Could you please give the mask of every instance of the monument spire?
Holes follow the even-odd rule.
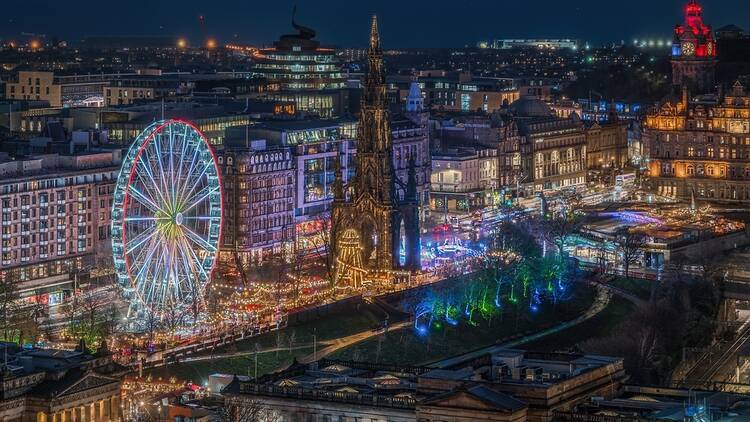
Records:
[[[392,157],[392,134],[386,96],[386,81],[383,57],[377,23],[377,18],[372,16],[368,53],[368,68],[364,77],[357,137],[356,172],[353,180],[342,189],[341,177],[336,173],[334,188],[334,200],[332,208],[332,227],[336,227],[335,242],[336,269],[335,282],[347,283],[356,288],[361,287],[360,280],[366,277],[378,280],[399,266],[402,222],[407,229],[407,245],[411,246],[407,261],[409,268],[419,269],[419,258],[418,254],[419,236],[418,202],[414,200],[402,201],[396,197],[396,177]],[[412,185],[409,191],[411,197],[417,197],[415,175],[412,175]]]
[[[369,50],[371,52],[380,52],[380,43],[378,27],[377,20],[377,15],[373,15],[371,21],[370,39]]]

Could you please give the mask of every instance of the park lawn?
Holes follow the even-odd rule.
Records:
[[[268,333],[209,351],[195,354],[190,356],[204,356],[214,354],[253,352],[257,345],[262,350],[289,346],[289,337],[294,336],[294,346],[310,345],[310,347],[294,349],[291,354],[287,351],[278,353],[274,352],[259,353],[258,374],[268,373],[288,366],[294,357],[298,358],[312,353],[313,334],[316,334],[319,347],[324,347],[324,341],[349,335],[370,329],[379,322],[371,312],[364,308],[354,311],[329,315],[316,320],[286,327],[278,331]],[[179,363],[150,370],[146,373],[156,377],[168,378],[173,376],[183,381],[206,382],[209,375],[214,373],[247,374],[248,368],[254,372],[254,356],[250,354],[245,356],[233,357],[222,357],[204,361]]]
[[[536,351],[556,351],[569,349],[584,341],[609,335],[614,328],[621,322],[635,309],[635,305],[623,298],[613,295],[608,304],[600,313],[585,321],[577,325],[557,333],[554,333],[534,341],[517,346],[519,348]]]
[[[391,332],[338,351],[328,357],[332,359],[352,360],[403,365],[420,365],[510,340],[514,336],[530,334],[575,318],[591,306],[595,296],[594,289],[582,283],[575,285],[575,295],[571,300],[557,304],[543,303],[537,312],[531,313],[526,306],[505,305],[501,314],[486,320],[479,316],[475,317],[476,325],[460,322],[456,327],[444,323],[434,324],[432,329],[426,334],[420,334],[412,328]]]
[[[250,355],[235,357],[193,362],[182,362],[148,370],[144,373],[153,377],[167,379],[175,376],[179,380],[192,382],[196,384],[205,385],[208,381],[209,375],[218,373],[227,374],[248,375],[253,376],[255,364],[254,355]],[[294,358],[298,359],[311,353],[314,349],[310,348],[293,349],[291,353],[287,350],[277,352],[273,351],[258,354],[258,376],[282,369],[291,364]]]
[[[650,298],[653,284],[658,282],[657,281],[635,278],[618,277],[609,282],[609,284],[629,292],[641,299],[648,301]]]
[[[274,348],[280,346],[288,346],[288,340],[290,336],[294,336],[294,344],[313,343],[313,337],[316,333],[318,343],[371,329],[375,325],[379,323],[376,317],[364,308],[356,311],[333,314],[311,321],[289,326],[277,331],[270,332],[232,344],[218,348],[213,353],[217,354],[254,351],[256,343],[262,349]],[[196,356],[212,354],[209,352],[196,354]],[[347,321],[343,325],[342,321]]]

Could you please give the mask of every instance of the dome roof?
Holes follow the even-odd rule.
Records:
[[[512,114],[518,117],[548,117],[553,115],[553,113],[549,106],[538,98],[531,96],[524,96],[510,104],[509,109]]]

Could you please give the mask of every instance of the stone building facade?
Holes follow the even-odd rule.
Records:
[[[645,119],[644,140],[650,157],[649,168],[649,184],[651,189],[659,194],[670,197],[688,199],[692,197],[710,201],[743,202],[750,201],[750,96],[743,85],[738,82],[723,97],[691,98],[685,88],[681,100],[667,101]]]
[[[541,100],[531,97],[522,97],[508,108],[507,113],[503,118],[503,129],[498,150],[498,174],[500,184],[519,196],[528,196],[538,192],[551,191],[585,185],[587,178],[587,163],[586,159],[587,143],[584,125],[576,115],[566,118],[560,118]]]
[[[14,343],[0,343],[0,347],[6,357],[0,376],[0,420],[10,422],[109,422],[122,421],[121,404],[121,378],[128,369],[113,362],[110,354],[103,348],[92,354],[83,343],[74,351],[43,349],[20,350]]]
[[[231,261],[239,260],[244,264],[265,262],[272,254],[280,254],[283,248],[291,248],[295,238],[295,191],[296,175],[293,157],[289,148],[278,148],[268,149],[259,146],[258,148],[230,148],[218,152],[219,165],[223,168],[225,222],[222,231],[223,236],[220,254],[222,260]]]
[[[385,421],[407,422],[475,421],[520,422],[550,422],[557,412],[567,412],[595,397],[611,398],[616,393],[625,376],[622,359],[569,353],[538,353],[495,346],[450,358],[427,367],[410,367],[362,362],[323,360],[307,364],[295,363],[286,370],[254,379],[240,380],[237,376],[222,391],[229,405],[239,407],[252,403],[266,408],[285,422],[319,420],[334,422]]]

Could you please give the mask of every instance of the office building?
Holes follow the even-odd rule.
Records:
[[[109,83],[106,77],[101,75],[91,76],[56,76],[53,72],[45,71],[19,71],[11,82],[7,83],[5,89],[6,99],[47,101],[51,107],[78,106],[101,106],[103,102],[102,95],[105,87]]]
[[[180,119],[192,121],[204,134],[211,144],[218,145],[223,142],[226,128],[247,125],[250,121],[251,112],[248,108],[246,101],[214,102],[187,101],[166,103],[156,102],[145,104],[116,107],[84,108],[71,110],[70,114],[73,119],[73,129],[95,129],[108,132],[109,143],[120,145],[128,145],[148,126],[155,121],[161,119]]]
[[[431,210],[442,212],[461,211],[465,212],[480,208],[484,205],[483,188],[480,184],[480,152],[470,148],[463,149],[448,149],[433,153],[432,160],[431,187],[431,195],[430,206]]]
[[[246,128],[242,127],[234,128],[227,133],[230,138],[229,145],[246,145],[248,141],[265,140],[269,148],[279,147],[288,148],[292,156],[295,186],[294,191],[294,207],[296,232],[300,242],[305,243],[305,237],[319,235],[322,221],[328,221],[333,197],[332,185],[334,180],[336,162],[340,159],[344,180],[349,180],[354,171],[350,166],[355,148],[356,126],[355,122],[311,119],[310,120],[270,121],[259,123]]]
[[[345,79],[337,59],[335,49],[320,47],[320,42],[314,39],[315,31],[296,23],[293,17],[292,24],[297,33],[284,35],[270,48],[260,49],[254,57],[255,63],[253,70],[255,75],[264,78],[268,84],[268,91],[258,95],[264,98],[294,102],[299,111],[308,112],[327,118],[342,114],[344,105]]]
[[[120,149],[103,152],[91,152],[74,155],[47,154],[18,160],[7,159],[0,164],[0,204],[2,220],[2,242],[0,246],[0,273],[17,283],[17,289],[23,299],[53,305],[61,302],[72,286],[71,273],[94,268],[111,266],[110,223],[113,191],[122,158]]]
[[[423,94],[425,107],[435,111],[446,111],[479,112],[490,113],[502,107],[513,102],[519,98],[519,91],[514,79],[508,78],[496,78],[476,77],[467,72],[439,74],[424,73],[428,76],[419,76],[417,83]],[[398,91],[398,99],[405,100],[411,91],[411,77],[392,76],[387,79],[389,89]]]

